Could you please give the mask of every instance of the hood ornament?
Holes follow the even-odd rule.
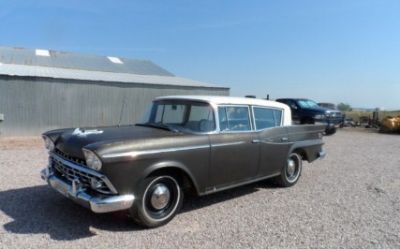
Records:
[[[79,128],[77,128],[73,131],[72,135],[75,135],[80,137],[84,137],[88,135],[95,134],[101,134],[104,132],[101,130],[96,130],[98,129],[90,130],[83,130]]]

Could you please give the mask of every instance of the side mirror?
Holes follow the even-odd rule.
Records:
[[[294,104],[293,103],[290,107],[294,110],[297,110],[299,108]]]

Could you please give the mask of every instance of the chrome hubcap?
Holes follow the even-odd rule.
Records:
[[[163,184],[160,183],[156,185],[153,192],[152,191],[151,199],[150,201],[153,208],[159,210],[165,208],[169,202],[170,198],[170,192],[168,188]]]
[[[292,177],[294,175],[296,168],[296,162],[295,164],[294,160],[290,159],[288,160],[287,173],[289,177]]]

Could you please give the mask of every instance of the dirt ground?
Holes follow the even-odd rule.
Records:
[[[20,149],[26,149],[38,147],[42,146],[43,142],[43,140],[39,137],[12,137],[8,138],[0,138],[0,150]]]
[[[0,139],[0,248],[262,248],[400,248],[400,135],[378,134],[370,130],[345,128],[333,136],[324,138],[327,154],[326,158],[304,166],[300,181],[292,188],[277,188],[268,181],[261,182],[207,196],[196,198],[192,197],[185,200],[183,210],[167,225],[159,228],[145,230],[135,225],[123,212],[108,214],[94,214],[70,201],[51,189],[40,179],[39,172],[46,165],[47,155],[40,138],[16,138]]]

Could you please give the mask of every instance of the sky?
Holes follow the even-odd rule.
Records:
[[[272,99],[283,97],[305,97],[321,102],[348,103],[354,107],[400,109],[400,1],[396,0],[337,0],[333,1],[315,0],[270,0],[225,1],[215,0],[174,0],[112,1],[90,0],[83,1],[33,0],[1,0],[0,5],[0,46],[39,48],[102,55],[151,60],[176,75],[231,88],[231,96],[255,95],[264,98],[268,93]]]

